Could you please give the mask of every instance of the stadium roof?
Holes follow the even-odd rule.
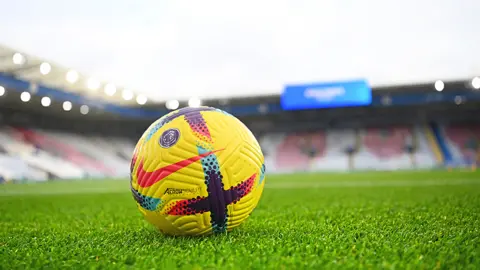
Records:
[[[23,52],[9,48],[5,46],[0,46],[0,72],[12,75],[17,79],[31,83],[29,87],[30,92],[35,92],[39,86],[43,86],[61,91],[67,92],[88,98],[94,100],[100,100],[111,103],[128,106],[136,104],[138,98],[142,104],[145,97],[137,96],[129,89],[123,89],[109,82],[102,82],[95,78],[86,76],[73,69],[66,68],[53,62],[48,59],[43,59],[39,57],[27,54]]]
[[[192,97],[215,98],[280,94],[285,83],[316,82],[366,77],[373,86],[465,79],[480,75],[479,57],[480,37],[476,28],[477,14],[472,11],[480,9],[480,1],[459,4],[453,0],[436,1],[434,5],[413,0],[393,1],[375,1],[369,4],[330,0],[324,1],[260,1],[248,0],[235,3],[215,0],[197,1],[140,1],[133,6],[129,2],[85,0],[76,5],[69,1],[53,0],[44,1],[22,0],[6,3],[1,8],[5,11],[0,18],[0,42],[20,51],[33,58],[40,57],[37,61],[49,61],[63,65],[52,64],[52,78],[29,74],[29,70],[19,71],[22,75],[63,86],[68,91],[74,91],[120,104],[127,103],[121,99],[120,90],[113,98],[100,92],[90,93],[81,79],[75,86],[65,82],[65,73],[71,68],[79,71],[81,76],[92,76],[105,83],[110,82],[148,96],[151,101],[164,101],[172,99],[186,100]]]

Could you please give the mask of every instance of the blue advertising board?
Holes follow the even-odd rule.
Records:
[[[353,80],[355,81],[350,81],[326,83],[302,85],[290,85],[286,86],[281,96],[281,105],[284,110],[299,110],[308,109],[329,108],[340,107],[361,106],[370,105],[372,101],[372,92],[370,87],[365,80]]]

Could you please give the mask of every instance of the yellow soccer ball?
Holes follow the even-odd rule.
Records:
[[[264,157],[259,144],[250,130],[237,118],[221,110],[210,107],[202,107],[196,108],[188,107],[171,112],[154,122],[145,132],[139,140],[135,148],[131,164],[131,191],[140,211],[148,221],[164,233],[170,235],[203,235],[227,232],[243,223],[257,206],[265,184],[265,174]]]

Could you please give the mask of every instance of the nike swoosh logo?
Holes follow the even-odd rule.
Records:
[[[217,150],[208,152],[195,156],[189,158],[166,166],[158,169],[152,172],[147,172],[144,168],[144,163],[142,159],[140,162],[137,172],[138,185],[143,188],[151,186],[165,178],[170,175],[178,171],[203,158],[223,150],[224,149]]]

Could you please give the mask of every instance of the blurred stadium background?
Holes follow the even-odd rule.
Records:
[[[260,142],[266,158],[268,173],[314,172],[324,171],[397,170],[463,168],[475,169],[480,160],[480,77],[474,77],[453,81],[437,80],[421,84],[375,87],[371,90],[371,101],[359,106],[345,106],[344,96],[355,99],[362,90],[370,95],[369,88],[348,87],[336,97],[313,99],[304,94],[313,86],[286,87],[281,94],[234,98],[174,100],[163,102],[149,102],[145,96],[135,94],[128,90],[119,89],[113,84],[93,81],[73,70],[56,66],[43,59],[2,46],[0,52],[0,178],[2,182],[15,181],[41,181],[67,179],[128,178],[131,155],[136,141],[152,122],[169,111],[185,106],[213,106],[227,111],[240,118],[256,135]],[[331,90],[332,86],[320,84],[313,87],[321,95]],[[289,95],[290,91],[302,93],[303,97]],[[334,86],[345,86],[344,82],[337,82]]]
[[[480,42],[475,28],[477,3],[470,2],[459,5],[454,1],[444,0],[435,4],[435,14],[425,16],[432,8],[431,4],[412,1],[385,3],[377,1],[367,5],[333,1],[326,3],[265,2],[260,4],[249,1],[235,4],[213,1],[190,3],[188,9],[183,3],[140,3],[132,10],[128,3],[86,1],[72,9],[69,4],[59,1],[44,2],[28,1],[28,9],[12,4],[3,19],[0,52],[0,177],[3,181],[38,181],[87,178],[124,178],[128,176],[129,159],[136,141],[149,124],[169,111],[186,106],[215,106],[239,117],[257,136],[265,153],[268,172],[390,170],[402,170],[464,167],[475,168],[479,161],[480,115],[480,76],[478,53]],[[368,87],[344,86],[354,80],[364,80]]]

